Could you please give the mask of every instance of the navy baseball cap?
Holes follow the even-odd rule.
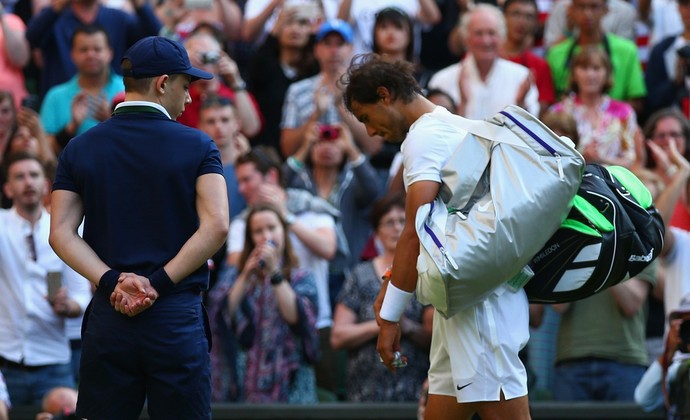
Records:
[[[332,33],[336,33],[340,35],[347,43],[351,44],[353,39],[353,32],[351,26],[346,22],[342,20],[338,19],[333,19],[325,22],[320,26],[318,31],[316,35],[316,41],[319,42],[325,38],[328,35]]]
[[[192,80],[204,79],[208,80],[214,78],[213,74],[207,72],[192,66],[189,59],[187,52],[181,44],[173,40],[159,36],[149,36],[138,41],[127,50],[122,60],[128,59],[132,65],[129,69],[122,69],[125,77],[141,78],[154,77],[166,74],[170,75],[175,74],[185,74],[191,76]]]

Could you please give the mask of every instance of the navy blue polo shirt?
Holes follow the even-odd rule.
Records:
[[[224,174],[219,151],[213,141],[202,131],[185,126],[169,118],[156,108],[144,106],[118,108],[113,117],[71,140],[60,156],[53,190],[71,190],[80,195],[84,208],[84,239],[107,265],[115,270],[148,276],[171,260],[200,225],[196,208],[196,181],[199,176],[210,173]],[[208,286],[208,268],[205,264],[180,283],[176,290],[182,290],[197,286],[205,290]]]

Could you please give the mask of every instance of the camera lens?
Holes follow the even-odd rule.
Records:
[[[218,61],[220,57],[218,53],[216,52],[210,51],[212,52],[207,52],[202,54],[201,60],[203,64],[214,64]]]

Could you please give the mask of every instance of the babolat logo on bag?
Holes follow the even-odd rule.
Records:
[[[524,287],[530,301],[537,303],[555,303],[572,301],[585,298],[638,274],[657,257],[663,248],[664,226],[661,218],[653,204],[651,194],[640,180],[627,169],[617,166],[607,167],[591,164],[586,167],[585,174],[568,217],[557,231],[534,257],[529,265],[535,275]]]

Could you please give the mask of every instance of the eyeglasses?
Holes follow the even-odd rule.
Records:
[[[684,137],[682,132],[657,132],[659,133],[654,133],[652,137],[652,140],[659,142],[665,140],[666,138],[673,139],[683,139]]]
[[[383,227],[389,229],[394,228],[398,223],[401,227],[405,225],[405,218],[400,218],[396,219],[390,219],[383,221],[379,222],[379,227]]]

